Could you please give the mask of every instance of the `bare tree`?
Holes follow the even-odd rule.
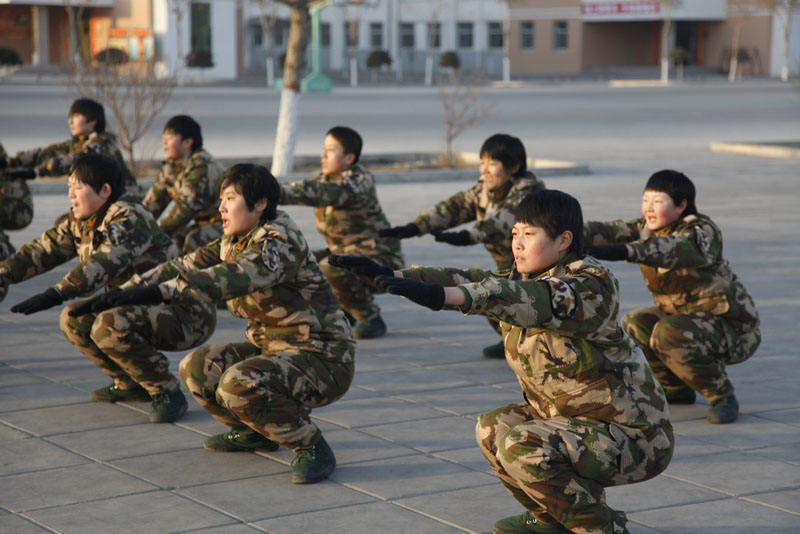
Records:
[[[784,51],[783,58],[783,63],[780,75],[782,81],[788,81],[789,77],[789,69],[790,51],[789,46],[793,12],[800,7],[800,0],[775,0],[775,12],[782,18],[783,32],[783,47]]]
[[[775,7],[776,0],[728,0],[728,14],[733,25],[732,32],[732,41],[730,51],[730,61],[728,79],[730,83],[741,77],[739,61],[740,59],[740,40],[742,27],[747,17],[751,17],[767,10],[772,11]]]
[[[269,0],[254,0],[259,8],[259,20],[265,45],[266,52],[265,57],[265,63],[267,78],[267,86],[271,89],[274,85],[274,56],[273,37],[277,18],[276,7],[275,3]]]
[[[310,17],[309,8],[321,0],[278,0],[282,3],[290,7],[290,26],[287,47],[277,129],[271,169],[272,174],[276,176],[284,176],[292,171],[297,124],[298,108],[300,97],[300,85],[306,49],[310,38]]]
[[[77,35],[77,52],[71,55],[69,81],[82,96],[91,98],[103,104],[105,108],[115,119],[117,130],[117,140],[129,167],[135,176],[139,176],[151,165],[147,156],[137,163],[136,156],[136,146],[143,138],[156,116],[163,110],[170,98],[175,84],[176,73],[159,76],[155,61],[151,60],[117,63],[110,61],[93,61],[89,54],[88,43],[84,34],[78,30]],[[74,7],[66,0],[65,5],[71,26],[75,27],[76,20],[81,20],[83,7]]]
[[[483,79],[476,74],[462,74],[453,69],[448,78],[451,83],[446,85],[440,78],[438,86],[444,113],[445,125],[445,150],[444,159],[447,166],[452,168],[456,166],[456,160],[453,149],[454,141],[462,132],[481,121],[486,117],[493,106],[488,103],[482,103],[478,100],[482,92]]]
[[[669,79],[669,63],[670,45],[669,40],[671,31],[672,15],[672,8],[678,8],[683,4],[682,0],[660,0],[660,4],[664,19],[661,30],[660,43],[660,78],[661,82],[666,84]]]

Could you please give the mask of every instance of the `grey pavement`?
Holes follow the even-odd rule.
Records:
[[[342,400],[312,413],[337,454],[338,467],[329,480],[308,487],[289,483],[290,452],[217,454],[202,449],[203,438],[224,429],[191,399],[188,414],[175,424],[149,425],[146,403],[108,405],[89,402],[88,392],[107,383],[107,378],[64,339],[57,326],[58,309],[27,316],[9,313],[10,306],[54,284],[72,263],[12,287],[0,308],[0,533],[276,533],[489,533],[494,520],[523,511],[492,474],[474,440],[475,415],[520,399],[519,385],[504,361],[482,360],[480,349],[498,339],[484,319],[451,312],[432,312],[387,294],[377,297],[390,331],[385,338],[358,342],[355,384]],[[631,534],[800,533],[800,351],[795,341],[800,315],[800,208],[800,167],[797,159],[768,158],[710,152],[708,132],[647,144],[645,138],[633,152],[611,134],[602,142],[590,143],[588,131],[583,138],[530,155],[573,160],[590,168],[591,174],[545,176],[548,187],[567,191],[581,200],[586,221],[637,217],[644,180],[654,171],[669,166],[685,171],[697,184],[699,210],[711,216],[725,232],[725,254],[754,297],[762,319],[763,344],[751,360],[729,368],[743,414],[735,424],[721,426],[705,423],[706,402],[671,409],[677,438],[675,457],[665,473],[645,483],[608,489],[608,503],[627,512]],[[379,196],[392,223],[406,223],[421,209],[471,184],[467,181],[385,182],[380,183]],[[492,267],[483,247],[454,247],[437,243],[430,236],[403,241],[406,261],[413,264]],[[39,235],[68,207],[64,194],[35,195],[35,221],[26,229],[9,234],[17,247]],[[653,303],[636,266],[617,262],[611,265],[621,284],[622,312]],[[245,323],[222,311],[211,344],[242,340]],[[322,245],[309,208],[289,207],[313,247]],[[745,113],[720,140],[758,139],[737,128],[756,119]],[[779,138],[800,137],[794,114],[787,113]],[[173,370],[185,353],[168,353]],[[643,136],[646,128],[637,126],[631,137]]]

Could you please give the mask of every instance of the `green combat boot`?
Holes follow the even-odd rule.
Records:
[[[544,523],[537,520],[532,513],[528,511],[520,515],[511,516],[498,521],[494,525],[493,530],[493,534],[568,534],[572,532],[559,523]]]
[[[505,359],[505,352],[504,343],[501,341],[497,343],[483,348],[482,353],[485,358],[494,359]]]
[[[149,394],[144,388],[137,384],[128,389],[120,389],[116,383],[111,385],[92,391],[90,395],[91,400],[98,402],[107,402],[112,403],[126,401],[130,402],[143,401],[150,401],[151,398]]]
[[[334,471],[336,463],[333,451],[322,436],[315,444],[310,447],[297,450],[296,455],[291,464],[292,472],[291,481],[296,484],[308,484],[317,482],[326,478]]]
[[[152,397],[152,408],[149,414],[150,422],[155,423],[173,422],[182,416],[187,411],[187,400],[179,388],[174,391],[167,393],[161,393],[157,394]]]
[[[369,320],[360,322],[353,331],[353,334],[356,339],[368,339],[377,338],[385,335],[387,331],[386,325],[381,316],[378,316]]]
[[[671,404],[688,404],[686,405],[694,404],[696,399],[696,392],[689,386],[681,386],[676,388],[666,387],[664,388],[667,400]]]
[[[707,412],[706,416],[709,423],[716,424],[725,424],[733,422],[738,418],[739,410],[739,406],[735,396],[733,394],[714,400]]]
[[[236,431],[228,432],[208,437],[204,442],[204,448],[214,452],[244,452],[260,450],[275,451],[279,448],[278,444],[256,432],[251,432],[243,433]]]

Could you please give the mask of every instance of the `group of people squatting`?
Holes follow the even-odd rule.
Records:
[[[217,452],[292,449],[291,482],[304,484],[322,481],[335,470],[335,454],[310,416],[312,409],[332,403],[347,393],[355,372],[357,340],[383,336],[388,329],[373,295],[384,291],[428,308],[485,316],[502,339],[482,349],[486,358],[504,358],[519,379],[523,401],[495,409],[477,418],[477,443],[496,475],[526,511],[494,523],[494,534],[557,533],[626,533],[626,516],[606,505],[603,488],[647,480],[666,470],[675,449],[668,405],[694,403],[698,393],[708,401],[707,422],[722,425],[735,421],[740,410],[725,366],[749,359],[760,343],[759,321],[753,300],[722,255],[722,233],[715,223],[697,210],[693,181],[675,169],[655,172],[644,185],[640,218],[585,223],[579,202],[567,193],[550,189],[529,170],[523,143],[509,134],[491,135],[480,148],[480,176],[476,185],[434,205],[407,223],[392,227],[380,205],[373,176],[359,162],[363,141],[354,129],[336,125],[324,135],[319,176],[281,185],[264,166],[238,163],[223,171],[204,147],[200,125],[186,114],[169,118],[163,130],[164,161],[151,188],[142,192],[106,128],[103,105],[85,98],[74,101],[67,116],[72,137],[65,142],[9,155],[0,146],[0,227],[14,230],[29,225],[34,209],[27,178],[67,174],[71,210],[40,237],[16,249],[0,230],[0,301],[14,285],[78,257],[77,265],[52,287],[11,307],[11,312],[27,314],[61,306],[59,325],[66,338],[112,379],[111,384],[90,393],[94,402],[151,401],[150,422],[176,422],[188,406],[180,385],[228,431],[206,438],[204,448]],[[453,247],[483,244],[498,266],[496,270],[451,266],[405,267],[400,241],[427,234]],[[655,305],[619,316],[619,286],[607,262],[638,263]],[[214,331],[219,304],[248,322],[242,342],[204,346]],[[316,225],[327,245],[324,250],[311,250],[299,227],[280,207],[292,204],[314,207]],[[162,351],[188,351],[174,376]]]

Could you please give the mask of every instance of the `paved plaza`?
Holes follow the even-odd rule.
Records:
[[[148,424],[148,403],[110,404],[89,402],[89,392],[108,383],[107,378],[63,338],[58,328],[58,308],[27,316],[9,313],[14,304],[51,286],[72,267],[68,264],[11,288],[0,308],[0,534],[187,533],[197,534],[486,533],[497,519],[524,511],[496,479],[477,447],[473,433],[477,414],[521,399],[519,385],[505,362],[481,358],[481,348],[498,340],[484,318],[428,310],[387,294],[377,297],[390,331],[386,337],[358,342],[355,381],[344,399],[312,413],[337,455],[337,469],[326,482],[298,487],[288,480],[292,452],[217,454],[202,449],[203,438],[224,429],[191,399],[188,413],[175,424]],[[643,184],[653,171],[670,166],[686,172],[697,184],[699,210],[711,216],[723,230],[726,256],[757,302],[764,342],[754,357],[729,369],[742,410],[738,422],[714,426],[705,421],[706,402],[671,408],[676,435],[675,457],[665,473],[647,482],[607,490],[609,505],[627,512],[631,534],[787,534],[800,532],[800,356],[795,337],[800,319],[800,160],[711,153],[708,142],[656,143],[648,150],[631,152],[576,145],[557,154],[529,152],[535,157],[570,157],[592,171],[588,174],[542,176],[549,188],[567,191],[581,200],[586,221],[637,217]],[[472,185],[467,181],[417,183],[379,180],[379,196],[392,224],[403,224],[435,201]],[[405,257],[409,264],[490,267],[492,262],[483,247],[453,247],[426,237],[403,241]],[[36,194],[34,223],[9,235],[17,247],[41,234],[68,205],[65,193]],[[622,291],[622,312],[653,303],[635,264],[613,263]],[[245,322],[221,310],[211,344],[243,340]],[[309,208],[288,207],[314,248],[322,245]],[[185,353],[168,353],[174,373]]]

